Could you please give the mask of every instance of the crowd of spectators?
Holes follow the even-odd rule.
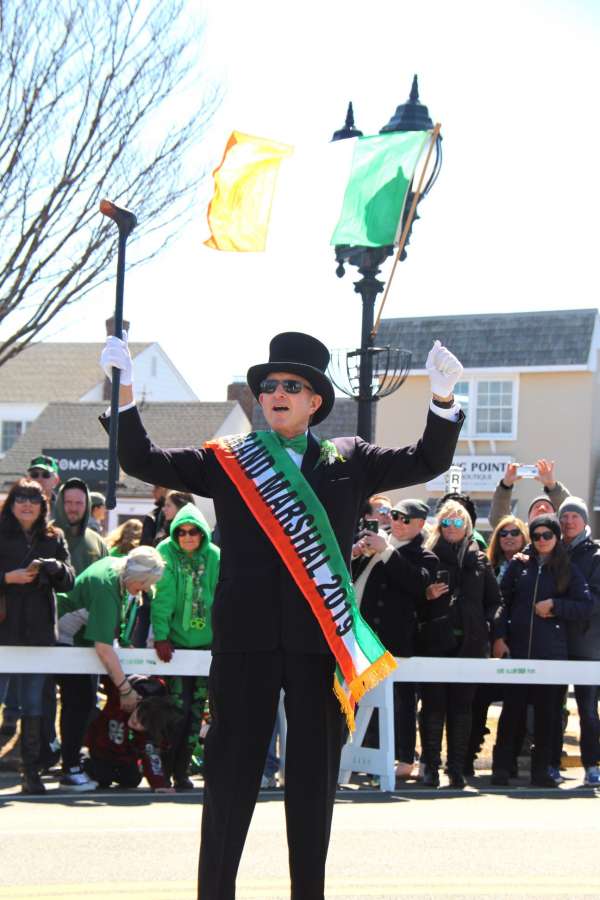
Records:
[[[60,788],[81,793],[114,785],[134,789],[144,776],[153,791],[192,791],[191,773],[201,765],[201,741],[210,717],[205,676],[125,676],[114,647],[153,647],[159,660],[168,663],[179,649],[211,649],[211,610],[219,572],[219,547],[191,494],[153,487],[155,506],[144,519],[128,519],[105,537],[105,499],[76,477],[61,484],[55,459],[39,455],[9,492],[0,513],[0,645],[94,647],[107,676],[0,674],[0,702],[4,707],[0,737],[11,739],[19,721],[22,790],[33,795],[46,791],[42,776],[61,761]],[[434,514],[423,500],[371,496],[359,524],[352,554],[352,574],[357,602],[364,618],[393,656],[600,660],[600,546],[593,540],[586,504],[555,479],[553,464],[543,458],[537,462],[538,479],[545,490],[530,503],[526,522],[511,513],[512,493],[519,479],[517,464],[510,464],[495,491],[489,515],[493,530],[488,541],[476,528],[477,510],[472,498],[454,491],[440,498]],[[503,702],[493,753],[492,784],[505,787],[518,773],[518,760],[524,745],[531,756],[531,783],[550,788],[559,785],[567,686],[436,683],[394,683],[396,776],[416,779],[429,788],[439,787],[445,731],[445,764],[450,786],[461,789],[475,773],[475,761],[486,733],[490,703]],[[580,746],[586,785],[600,785],[600,725],[596,686],[574,686],[581,731]],[[282,723],[276,723],[265,767],[263,787],[277,786],[276,739]],[[373,722],[369,738],[377,739],[377,722]]]

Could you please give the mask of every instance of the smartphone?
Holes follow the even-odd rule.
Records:
[[[364,529],[373,533],[378,533],[379,527],[379,521],[370,519],[365,519],[364,524]]]
[[[538,476],[538,470],[536,465],[518,465],[516,472],[517,476],[523,478],[534,478]]]
[[[436,582],[445,584],[449,586],[449,572],[446,570],[438,570],[436,577]]]

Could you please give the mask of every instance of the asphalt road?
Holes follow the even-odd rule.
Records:
[[[426,790],[416,785],[391,795],[365,790],[340,792],[336,805],[329,859],[326,898],[343,900],[407,898],[600,898],[599,810],[594,790],[582,788],[575,777],[556,792],[522,789],[508,793],[487,789],[488,779],[480,778],[477,788],[463,792]],[[50,792],[42,799],[20,799],[6,782],[0,796],[0,900],[193,900],[202,795],[157,798],[147,792],[87,794],[71,797]],[[282,792],[264,792],[257,806],[240,869],[237,897],[241,900],[282,900],[289,897]]]

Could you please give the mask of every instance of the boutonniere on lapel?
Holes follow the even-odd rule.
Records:
[[[328,440],[323,440],[320,444],[320,452],[317,464],[330,465],[337,462],[345,462],[346,460],[339,452],[337,448],[333,442]]]

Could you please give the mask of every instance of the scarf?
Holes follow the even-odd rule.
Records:
[[[396,662],[361,616],[357,607],[351,578],[326,512],[311,486],[272,432],[260,431],[209,441],[205,446],[213,450],[217,460],[237,488],[248,508],[271,542],[309,605],[336,660],[333,689],[340,703],[350,729],[354,731],[354,709],[357,701],[396,668]]]

